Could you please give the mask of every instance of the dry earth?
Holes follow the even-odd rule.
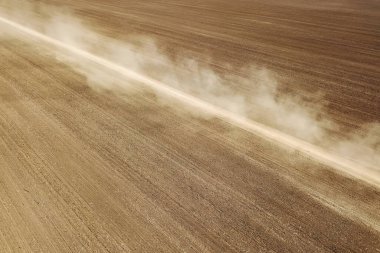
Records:
[[[315,252],[380,252],[380,191],[372,186],[342,175],[297,153],[288,151],[217,119],[201,119],[188,114],[179,104],[176,110],[164,105],[148,90],[138,89],[124,93],[98,92],[91,89],[84,77],[56,59],[48,46],[28,38],[14,36],[0,36],[0,252]],[[154,34],[168,49],[192,51],[204,60],[201,55],[212,55],[214,65],[232,58],[236,67],[250,60],[279,71],[285,81],[292,80],[288,88],[305,94],[318,90],[325,92],[330,103],[328,114],[348,128],[380,118],[379,103],[379,4],[375,1],[322,1],[312,6],[306,1],[267,2],[243,1],[179,1],[64,1],[100,30],[111,35],[128,32]]]

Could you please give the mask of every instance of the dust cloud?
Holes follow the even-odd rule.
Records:
[[[331,131],[339,131],[339,126],[330,119],[324,118],[322,113],[324,109],[322,104],[323,96],[318,95],[312,102],[305,101],[302,97],[292,94],[280,93],[278,80],[272,71],[255,65],[246,66],[239,71],[243,75],[224,74],[218,73],[206,64],[198,62],[190,57],[169,57],[162,51],[154,40],[145,36],[130,36],[130,41],[121,41],[101,35],[77,17],[68,9],[54,7],[38,1],[12,0],[0,0],[0,16],[16,22],[69,45],[102,57],[119,65],[149,77],[229,111],[239,115],[270,126],[306,141],[320,146],[342,157],[365,165],[378,171],[376,167],[380,162],[380,124],[376,122],[365,126],[355,132],[332,142]],[[87,78],[89,85],[96,89],[114,89],[120,86],[120,80],[92,63],[60,54],[59,57],[67,62]],[[250,87],[249,91],[242,90],[238,87]],[[128,86],[124,81],[122,85]]]

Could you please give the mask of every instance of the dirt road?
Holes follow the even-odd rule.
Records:
[[[148,90],[136,88],[127,92],[95,91],[89,86],[85,77],[58,60],[47,45],[21,36],[1,36],[0,51],[0,252],[295,252],[380,252],[380,191],[365,183],[337,174],[334,170],[219,120],[196,117],[181,106],[169,107]],[[351,55],[333,49],[335,56],[317,56],[316,49],[292,49],[291,39],[275,31],[263,29],[258,39],[269,39],[272,43],[259,44],[252,37],[246,38],[246,50],[256,49],[261,54],[272,53],[266,57],[257,57],[258,62],[270,59],[284,73],[298,72],[298,63],[305,72],[299,73],[300,85],[321,83],[315,88],[322,89],[325,84],[329,99],[335,103],[327,113],[343,119],[343,124],[379,119],[379,87],[374,81],[379,80],[375,60],[378,56],[376,23],[358,16],[354,24],[339,25],[339,15],[334,16],[335,29],[317,23],[281,18],[308,6],[299,1],[298,5],[283,6],[268,10],[273,4],[250,3],[261,13],[270,12],[272,16],[260,15],[263,20],[249,21],[262,26],[267,22],[295,23],[293,32],[312,27],[326,32],[336,29],[342,37],[352,34],[352,47],[356,32],[362,33],[360,41],[375,48],[362,55],[360,46],[351,49]],[[188,49],[198,41],[202,44],[193,49],[208,48],[218,61],[232,54],[239,65],[249,57],[245,50],[223,37],[239,27],[238,23],[230,22],[231,28],[203,23],[203,29],[214,29],[214,36],[201,39],[188,30],[179,31],[186,22],[173,22],[181,18],[193,22],[188,28],[196,29],[195,23],[200,24],[206,15],[208,21],[221,22],[220,16],[230,15],[242,18],[240,5],[223,4],[219,1],[217,6],[227,11],[220,13],[207,6],[217,2],[198,3],[199,8],[166,2],[144,3],[109,1],[105,5],[100,2],[75,1],[75,8],[105,32],[112,34],[119,29],[121,20],[138,31],[153,32],[147,29],[149,17],[160,18],[149,21],[157,25],[152,29],[168,42]],[[363,6],[370,17],[377,18],[374,4]],[[323,22],[329,22],[328,18],[321,18],[326,10],[311,11]],[[170,35],[164,33],[166,21],[179,25],[170,27]],[[340,75],[331,68],[334,62],[342,66]],[[277,44],[268,38],[276,33],[282,40]],[[307,59],[314,61],[311,68],[305,68]],[[357,88],[372,92],[357,93]],[[339,88],[341,83],[348,85],[344,90]],[[304,86],[305,94],[313,88]],[[359,26],[365,21],[366,30]],[[197,21],[189,16],[197,14]],[[222,48],[211,49],[212,44]],[[339,7],[332,6],[330,12]],[[342,9],[349,13],[353,9]],[[213,34],[208,30],[204,34]]]

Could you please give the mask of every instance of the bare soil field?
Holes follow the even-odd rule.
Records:
[[[167,106],[156,94],[135,84],[128,92],[98,91],[91,88],[86,78],[53,54],[50,46],[28,37],[14,34],[0,37],[0,252],[380,252],[380,188],[342,174],[297,152],[291,151],[218,119],[199,117],[190,112],[178,102],[178,106]],[[311,4],[307,1],[240,1],[99,1],[54,1],[49,2],[70,7],[100,32],[122,40],[130,34],[147,34],[155,37],[170,55],[186,50],[223,73],[226,61],[236,67],[251,62],[276,70],[286,92],[297,92],[307,97],[318,91],[324,93],[328,108],[324,113],[336,121],[345,129],[354,129],[366,122],[380,120],[380,47],[380,7],[377,1],[321,1]],[[237,86],[242,90],[251,88]]]

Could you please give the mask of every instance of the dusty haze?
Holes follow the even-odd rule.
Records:
[[[131,35],[129,41],[119,41],[100,34],[95,31],[77,17],[70,10],[47,5],[39,2],[2,0],[1,5],[1,16],[2,16],[39,31],[44,34],[76,47],[95,54],[145,75],[154,78],[178,89],[196,96],[211,103],[240,115],[271,126],[292,135],[330,150],[338,155],[378,170],[377,166],[380,162],[380,125],[377,121],[363,126],[355,132],[348,133],[344,139],[333,134],[340,131],[340,126],[330,119],[321,117],[321,113],[326,105],[322,103],[323,94],[317,94],[312,101],[307,101],[297,95],[280,92],[281,84],[276,77],[276,73],[252,63],[242,68],[239,76],[226,73],[219,73],[209,66],[199,62],[188,56],[168,57],[160,48],[159,43],[148,37],[144,36]],[[106,89],[111,90],[121,86],[129,86],[121,80],[96,66],[84,60],[63,55],[58,53],[57,56],[69,63],[77,71],[86,76],[89,85],[98,90]],[[253,92],[239,93],[233,88],[243,84],[254,87]],[[11,36],[10,30],[1,36]],[[161,101],[170,105],[170,101]]]

